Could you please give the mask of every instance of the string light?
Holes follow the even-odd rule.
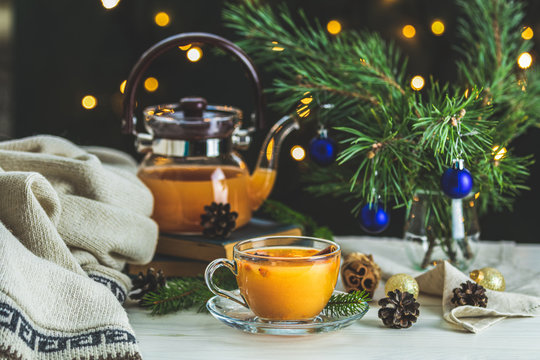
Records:
[[[419,75],[417,75],[413,77],[411,81],[411,88],[416,91],[417,91],[421,90],[424,86],[425,85],[425,81],[423,77]]]
[[[532,64],[533,59],[532,58],[531,54],[527,52],[523,52],[523,53],[519,55],[517,62],[519,67],[523,69],[525,69],[529,68]]]
[[[500,147],[499,145],[495,145],[492,149],[492,155],[494,155],[494,160],[498,161],[505,157],[507,150],[505,147]]]
[[[128,80],[124,80],[120,85],[120,90],[121,94],[124,94],[125,88],[127,81]]]
[[[94,96],[90,95],[87,95],[83,97],[81,103],[83,107],[84,108],[88,110],[95,108],[97,105],[97,100]]]
[[[342,28],[342,27],[341,23],[337,20],[332,20],[327,23],[327,30],[330,34],[335,35],[339,34],[341,32]]]
[[[402,33],[404,37],[409,38],[409,39],[414,37],[416,34],[416,30],[414,26],[410,25],[405,25],[402,29]]]
[[[120,1],[121,0],[101,0],[103,7],[108,10],[113,8],[117,6]]]
[[[306,97],[301,99],[300,102],[305,105],[306,105],[310,104],[313,100],[313,97],[312,96],[308,96]]]
[[[144,87],[146,91],[151,92],[153,92],[157,90],[159,86],[159,83],[157,79],[153,77],[149,77],[145,80],[144,85]]]
[[[283,51],[284,49],[284,48],[280,46],[276,46],[278,45],[278,42],[276,41],[272,41],[272,44],[276,45],[272,47],[272,51]]]
[[[521,35],[522,38],[526,40],[529,40],[533,38],[534,34],[533,29],[530,27],[525,27],[522,32]]]
[[[189,44],[182,46],[178,46],[179,49],[183,51],[186,51],[191,48],[192,45],[190,44]]]
[[[170,16],[165,12],[159,12],[155,15],[154,20],[155,22],[158,26],[163,27],[169,25],[170,21]]]
[[[292,147],[290,152],[293,159],[297,161],[301,161],[305,158],[306,154],[304,148],[299,145],[296,145]]]
[[[303,118],[307,117],[310,113],[310,110],[307,105],[303,105],[297,109],[297,113],[299,117]]]
[[[444,23],[440,20],[436,20],[432,22],[431,26],[431,30],[434,35],[438,36],[442,35],[445,31],[445,27]]]
[[[194,47],[196,46],[192,47],[187,51],[186,55],[189,61],[194,62],[195,62],[199,61],[202,57],[203,54],[201,49],[198,47]]]

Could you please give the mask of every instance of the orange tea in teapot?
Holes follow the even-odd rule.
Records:
[[[155,202],[153,217],[159,225],[162,232],[200,233],[202,231],[200,215],[204,213],[204,206],[209,205],[213,202],[220,203],[229,203],[232,211],[236,211],[238,215],[235,226],[240,227],[244,225],[250,220],[252,211],[258,208],[270,193],[274,183],[276,174],[275,170],[262,168],[257,168],[251,176],[245,169],[235,166],[194,166],[173,165],[169,166],[153,166],[141,168],[138,175],[153,193]]]

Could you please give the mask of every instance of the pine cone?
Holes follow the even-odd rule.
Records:
[[[201,214],[201,226],[203,226],[203,234],[208,237],[212,238],[215,237],[228,238],[236,226],[236,220],[238,217],[238,213],[230,210],[230,204],[216,203],[212,201],[212,204],[204,207],[205,214]]]
[[[413,295],[407,292],[402,293],[400,290],[396,289],[395,291],[389,291],[387,295],[388,297],[380,299],[378,303],[381,307],[379,310],[378,315],[382,320],[385,326],[395,328],[410,328],[414,322],[415,323],[420,313],[419,310],[420,304],[416,300]]]
[[[148,292],[155,291],[164,286],[166,282],[164,274],[161,269],[156,272],[154,268],[148,268],[146,276],[140,271],[138,275],[133,281],[133,286],[132,290],[129,295],[131,299],[137,300],[141,300],[144,295]]]
[[[457,306],[469,305],[483,307],[485,308],[487,306],[488,298],[485,293],[486,293],[486,289],[482,286],[476,283],[471,281],[467,281],[467,282],[460,284],[461,288],[459,287],[452,290],[454,295],[451,302]]]

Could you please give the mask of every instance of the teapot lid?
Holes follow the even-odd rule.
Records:
[[[144,109],[145,124],[146,130],[156,138],[163,138],[185,140],[199,140],[213,138],[225,138],[231,136],[234,129],[240,124],[242,117],[242,112],[238,109],[229,106],[207,105],[207,101],[203,98],[199,97],[187,97],[181,99],[179,103],[151,106]]]

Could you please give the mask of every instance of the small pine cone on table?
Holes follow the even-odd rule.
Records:
[[[420,313],[419,310],[420,305],[416,300],[413,295],[407,292],[402,292],[397,289],[393,291],[389,291],[386,298],[380,299],[378,303],[381,307],[379,310],[378,315],[382,320],[385,326],[393,328],[409,328],[416,322]]]
[[[204,207],[205,213],[201,215],[201,222],[200,224],[203,228],[203,234],[208,237],[213,238],[213,237],[228,238],[236,226],[236,220],[238,217],[238,213],[234,211],[230,211],[230,204],[227,204],[212,202],[212,204]]]
[[[452,290],[454,295],[450,301],[457,306],[471,305],[481,307],[487,307],[488,298],[486,295],[486,289],[482,286],[472,281],[467,281],[459,285],[461,286]]]
[[[133,281],[133,286],[132,290],[129,295],[130,298],[136,300],[141,300],[146,293],[153,291],[155,291],[165,286],[166,279],[162,270],[161,269],[156,272],[154,268],[150,267],[147,271],[146,275],[141,271]]]

